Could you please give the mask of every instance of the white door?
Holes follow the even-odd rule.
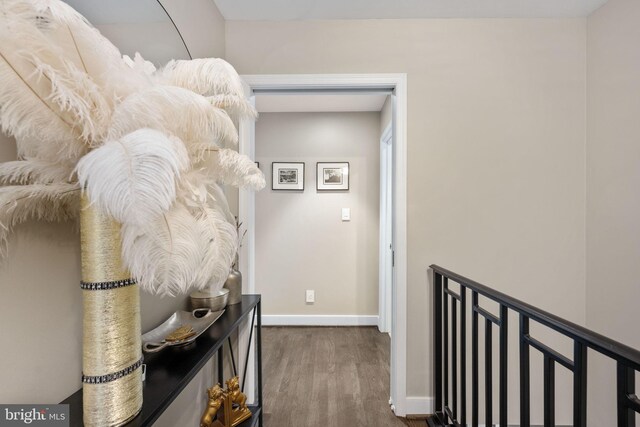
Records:
[[[392,305],[393,267],[393,241],[392,230],[393,218],[392,179],[393,165],[392,124],[388,125],[381,137],[380,144],[380,216],[379,237],[380,241],[379,264],[379,313],[378,327],[380,332],[391,333]]]

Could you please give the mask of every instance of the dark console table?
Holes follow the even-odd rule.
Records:
[[[256,324],[256,343],[255,347],[257,367],[257,403],[249,406],[253,416],[238,426],[243,427],[262,426],[262,371],[261,348],[261,295],[243,295],[241,303],[226,307],[224,314],[190,346],[185,348],[167,348],[157,353],[145,354],[146,378],[143,388],[143,404],[141,412],[125,426],[130,427],[151,426],[169,406],[214,354],[218,353],[218,374],[221,378],[223,358],[223,347],[233,331],[237,329],[241,322],[251,316],[251,325]],[[70,404],[70,427],[83,426],[83,416],[82,391],[81,389],[60,403]],[[240,380],[244,381],[243,375]],[[246,351],[251,351],[251,347]]]

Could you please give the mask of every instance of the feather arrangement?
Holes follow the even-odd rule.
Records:
[[[80,193],[84,190],[95,207],[122,223],[123,260],[143,289],[153,293],[175,295],[207,286],[220,288],[227,276],[238,246],[237,228],[220,184],[260,189],[264,186],[264,177],[251,160],[228,148],[237,143],[238,133],[234,123],[241,119],[257,117],[255,109],[245,98],[241,79],[229,63],[215,58],[170,62],[159,70],[137,53],[133,59],[125,56],[71,7],[59,0],[1,0],[0,5],[0,130],[17,139],[19,160],[0,164],[0,248],[6,254],[8,235],[13,227],[29,219],[52,221],[71,221],[78,215]]]

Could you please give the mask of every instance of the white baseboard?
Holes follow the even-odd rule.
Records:
[[[378,315],[262,315],[262,325],[265,326],[377,326],[378,322]]]
[[[405,407],[407,416],[419,416],[424,415],[433,414],[433,398],[424,396],[407,396],[405,400]]]

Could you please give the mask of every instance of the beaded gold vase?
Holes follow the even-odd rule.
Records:
[[[139,288],[123,265],[121,258],[120,226],[111,218],[101,213],[83,197],[81,203],[81,238],[83,313],[83,418],[85,426],[119,426],[128,422],[140,412],[142,405],[142,361]]]

